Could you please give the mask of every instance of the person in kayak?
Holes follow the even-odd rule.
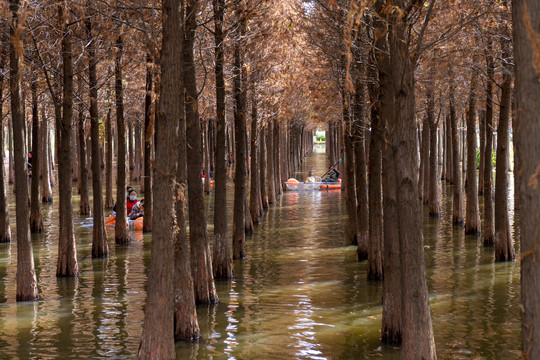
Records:
[[[338,180],[340,173],[336,168],[331,167],[329,170],[329,172],[326,177],[321,181],[323,182],[338,182]]]
[[[128,195],[126,201],[126,206],[127,214],[128,216],[131,212],[135,204],[138,203],[137,198],[137,193],[134,189],[130,189],[128,192]]]
[[[131,211],[128,217],[130,220],[134,220],[138,218],[143,217],[144,213],[144,199],[140,200],[142,201],[138,201],[135,205],[134,204]]]

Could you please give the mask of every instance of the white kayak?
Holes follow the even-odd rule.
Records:
[[[328,190],[341,189],[341,179],[338,179],[338,182],[322,182],[319,177],[311,177],[305,182],[300,182],[293,178],[288,179],[285,183],[288,190],[295,191],[318,190]],[[310,181],[312,180],[318,180],[320,181]]]

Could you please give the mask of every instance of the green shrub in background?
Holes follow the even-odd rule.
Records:
[[[322,143],[326,142],[325,133],[324,131],[316,131],[315,138],[316,143]]]
[[[477,149],[476,154],[476,168],[479,169],[480,167],[480,151],[481,150]],[[492,157],[492,165],[493,169],[495,169],[496,163],[496,150],[495,152],[493,149],[491,159]],[[512,162],[513,160],[513,153],[511,153],[510,158]]]

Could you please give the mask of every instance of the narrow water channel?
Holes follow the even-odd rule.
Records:
[[[338,191],[285,192],[269,210],[253,236],[246,238],[246,259],[234,263],[235,279],[216,283],[221,303],[197,308],[202,338],[195,343],[177,343],[177,359],[356,359],[371,358],[400,359],[400,351],[379,342],[382,284],[366,282],[366,263],[357,263],[355,247],[347,246],[344,236],[344,195]],[[43,206],[45,233],[32,237],[41,301],[33,303],[15,303],[16,243],[0,245],[0,359],[58,359],[135,358],[143,326],[146,280],[149,267],[151,236],[136,232],[130,246],[114,246],[112,227],[108,229],[111,257],[105,260],[91,260],[91,219],[75,216],[75,224],[80,276],[74,279],[59,279],[55,277],[58,229],[57,198],[55,204]],[[494,262],[493,248],[483,248],[480,237],[464,236],[463,228],[451,226],[451,187],[443,184],[442,195],[443,214],[441,219],[432,219],[424,215],[425,246],[433,323],[439,359],[520,359],[519,266],[517,262],[502,264]],[[302,180],[310,168],[322,175],[328,166],[326,154],[319,149],[305,160],[302,171],[295,176]],[[10,213],[14,227],[14,198],[10,191]],[[78,210],[78,199],[74,198],[74,209]],[[511,221],[513,235],[515,226],[512,213]]]

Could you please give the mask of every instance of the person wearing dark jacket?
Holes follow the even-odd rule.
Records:
[[[323,180],[323,182],[338,182],[338,180],[340,173],[336,168],[330,168],[330,170],[328,174]]]

